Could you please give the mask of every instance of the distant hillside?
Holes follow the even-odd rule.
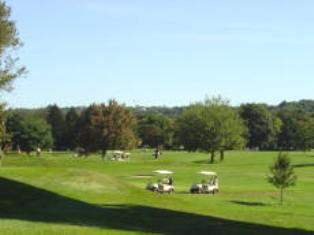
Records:
[[[186,107],[182,106],[183,107],[175,107],[157,106],[148,107],[140,106],[136,106],[134,107],[129,107],[130,110],[137,116],[141,116],[147,113],[159,113],[166,116],[174,117],[179,116]]]
[[[176,107],[156,106],[148,107],[140,106],[136,106],[134,107],[127,107],[137,116],[141,116],[147,113],[159,113],[166,116],[170,116],[172,117],[179,116],[185,107]],[[13,111],[27,115],[30,114],[38,116],[45,117],[47,113],[47,107],[43,108],[33,108],[35,109],[25,108],[11,109],[11,111]],[[74,107],[79,114],[87,107],[81,106],[77,106],[79,107]],[[65,114],[68,112],[71,107],[60,107],[61,111]]]
[[[284,101],[276,106],[267,106],[271,110],[277,112],[298,112],[309,113],[314,115],[314,100],[301,100],[299,101],[288,102]],[[137,116],[141,116],[147,113],[159,113],[166,116],[174,117],[179,116],[186,107],[186,106],[177,107],[157,106],[152,106],[148,107],[142,106],[136,106],[132,107],[127,107]],[[31,114],[40,116],[45,117],[47,112],[47,107],[45,108],[29,109],[25,108],[13,109],[12,110],[25,114]],[[87,107],[82,106],[74,107],[79,114]],[[65,115],[69,111],[70,107],[64,107],[60,108]],[[237,108],[239,107],[234,107]]]
[[[299,100],[301,101],[293,102],[285,102],[285,101],[281,103],[276,107],[279,111],[294,112],[304,112],[314,114],[314,100]]]

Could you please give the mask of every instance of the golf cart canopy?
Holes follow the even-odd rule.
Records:
[[[153,172],[159,174],[168,175],[173,174],[173,172],[166,170],[157,170]]]
[[[216,176],[216,172],[206,171],[200,171],[202,172],[198,172],[198,174],[209,176]]]
[[[124,152],[120,151],[117,150],[112,153],[114,154],[124,154],[122,153]]]

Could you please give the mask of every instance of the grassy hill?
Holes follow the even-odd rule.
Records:
[[[86,159],[77,159],[66,153],[44,154],[41,158],[9,155],[0,169],[0,230],[2,235],[16,234],[127,234],[232,234],[314,234],[314,153],[290,153],[298,178],[297,185],[285,192],[285,202],[283,206],[279,204],[278,193],[266,180],[269,166],[278,154],[274,152],[227,152],[225,162],[217,164],[208,164],[209,157],[203,153],[164,152],[160,160],[153,160],[150,151],[133,151],[130,162],[101,161],[99,156],[92,156]],[[215,195],[189,195],[189,186],[201,179],[195,173],[202,170],[212,170],[218,173],[220,185],[220,193]],[[157,194],[143,190],[151,179],[152,171],[157,169],[165,169],[174,171],[175,194]]]

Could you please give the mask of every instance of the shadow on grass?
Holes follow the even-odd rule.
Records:
[[[266,206],[267,204],[259,202],[254,202],[238,201],[229,201],[232,203],[245,206]]]
[[[137,205],[95,205],[65,197],[58,194],[22,183],[0,177],[0,218],[7,219],[18,219],[28,221],[75,225],[104,228],[117,229],[127,231],[152,233],[173,234],[250,234],[256,235],[261,234],[313,234],[312,232],[296,229],[290,229],[240,222],[195,214],[145,206]]]
[[[205,165],[212,164],[210,165],[218,163],[217,159],[215,162],[211,162],[210,160],[196,160],[198,161],[193,161],[193,163],[200,164],[207,164]]]
[[[293,167],[298,168],[310,167],[314,167],[314,163],[306,163],[302,164],[297,164],[293,165]]]

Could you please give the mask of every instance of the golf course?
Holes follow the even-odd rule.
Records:
[[[99,155],[92,155],[86,158],[73,157],[71,153],[42,153],[40,157],[10,154],[5,157],[0,168],[0,230],[2,235],[21,234],[147,234],[290,234],[314,234],[314,206],[313,202],[314,192],[314,152],[290,152],[289,156],[298,178],[296,185],[285,190],[284,195],[284,204],[280,204],[278,190],[266,181],[270,167],[279,152],[232,151],[226,152],[224,162],[209,163],[209,154],[197,153],[165,151],[158,160],[153,159],[151,150],[132,150],[130,160],[122,162],[101,159]],[[190,194],[189,190],[192,184],[200,181],[200,176],[196,173],[204,170],[216,172],[219,179],[219,194]],[[162,169],[173,171],[173,182],[176,192],[169,194],[162,194],[145,190],[147,183],[154,181],[153,171]]]

